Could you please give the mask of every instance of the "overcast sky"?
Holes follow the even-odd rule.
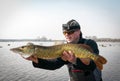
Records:
[[[0,0],[0,39],[9,38],[15,38],[19,39],[24,38],[33,38],[42,37],[44,36],[50,39],[64,39],[64,37],[62,33],[62,24],[63,24],[72,19],[74,19],[78,21],[80,23],[84,38],[86,36],[96,36],[99,38],[120,38],[120,0]]]

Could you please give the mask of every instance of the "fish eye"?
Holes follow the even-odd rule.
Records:
[[[20,47],[23,49],[24,47],[25,46]]]

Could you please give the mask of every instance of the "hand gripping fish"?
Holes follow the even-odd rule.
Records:
[[[56,58],[61,57],[61,56],[64,50],[65,51],[69,51],[69,50],[73,52],[77,58],[89,58],[94,61],[97,67],[101,70],[103,69],[103,64],[106,64],[107,62],[107,60],[102,56],[94,54],[92,50],[88,45],[82,44],[63,44],[50,46],[46,46],[34,45],[33,43],[29,43],[29,44],[19,47],[10,49],[12,51],[21,55],[26,58],[33,55],[37,56],[38,58],[47,59],[52,59]]]

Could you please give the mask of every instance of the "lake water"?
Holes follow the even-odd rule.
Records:
[[[28,42],[0,42],[0,81],[68,81],[69,77],[67,68],[68,67],[64,66],[59,69],[55,70],[47,70],[35,68],[33,67],[31,62],[26,60],[25,60],[17,54],[14,53],[9,50],[10,48],[26,44]],[[100,54],[104,56],[108,61],[108,62],[105,66],[104,64],[103,74],[102,76],[104,81],[120,81],[120,77],[119,79],[120,73],[120,60],[119,62],[120,56],[120,43],[113,43],[109,42],[105,43],[106,42],[100,42],[102,43],[98,43],[99,48],[100,52]],[[52,45],[55,43],[53,42],[34,42],[35,44],[42,45]]]

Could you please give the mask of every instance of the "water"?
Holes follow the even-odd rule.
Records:
[[[68,81],[69,77],[68,73],[67,68],[66,66],[61,67],[60,69],[54,70],[47,70],[35,68],[33,67],[31,62],[24,59],[17,54],[14,53],[9,50],[10,48],[26,44],[26,42],[0,42],[0,81]],[[109,42],[107,43],[98,43],[99,48],[100,50],[100,54],[107,58],[108,62],[105,66],[104,64],[103,75],[103,80],[106,81],[120,81],[119,77],[120,73],[120,68],[119,70],[120,64],[120,60],[119,62],[120,54],[120,43],[113,43]],[[34,42],[35,44],[44,45],[52,45],[55,43],[51,42]]]

